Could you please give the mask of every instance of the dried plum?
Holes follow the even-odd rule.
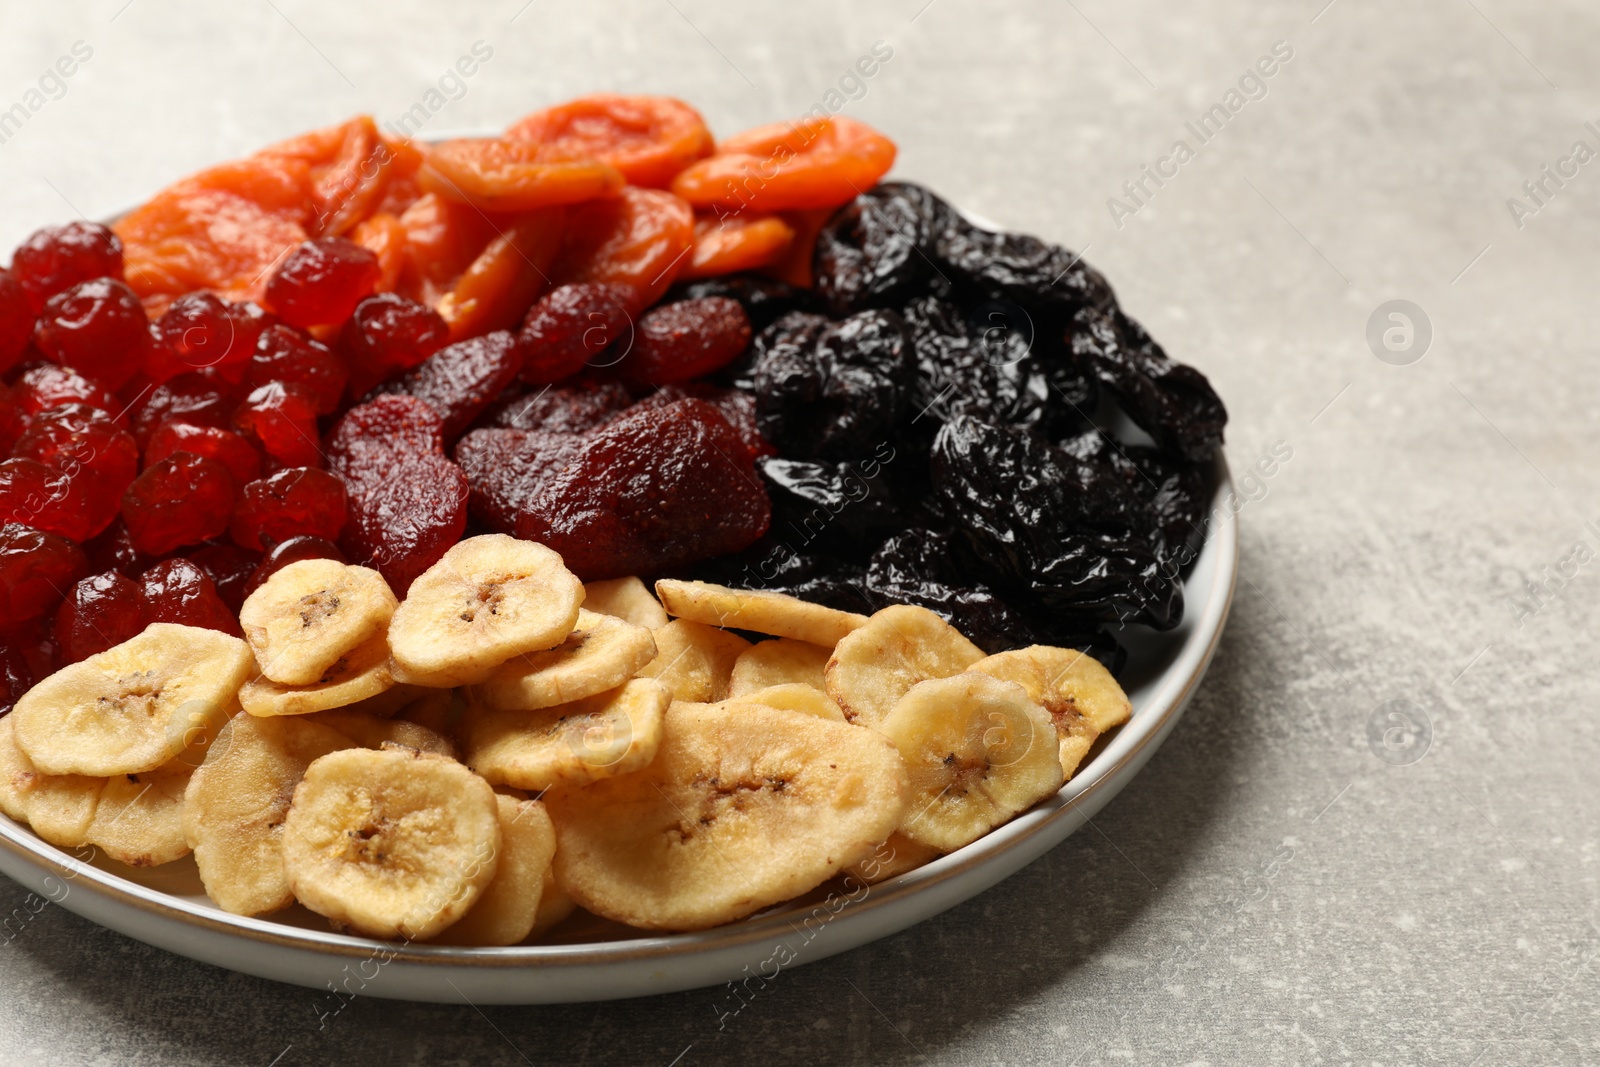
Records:
[[[1083,307],[1111,309],[1117,301],[1106,278],[1069,249],[1023,234],[983,230],[950,211],[935,241],[936,259],[940,267],[951,275],[953,281],[992,297],[1008,299],[1026,307],[1071,312]]]
[[[930,296],[911,301],[904,310],[904,320],[913,343],[917,378],[911,405],[915,422],[927,424],[929,434],[940,423],[958,414],[971,414],[996,424],[1038,426],[1051,414],[1051,387],[1039,363],[1030,352],[1030,339],[1008,323],[976,330],[954,305]]]
[[[918,293],[927,277],[935,272],[932,258],[936,229],[950,210],[925,187],[908,183],[882,183],[841,208],[819,232],[813,255],[815,286],[833,315],[839,318],[866,308],[895,306]]]
[[[878,456],[859,462],[823,462],[774,458],[761,459],[757,464],[773,504],[773,532],[802,548],[814,541],[842,554],[860,553],[888,533],[906,527],[908,510],[883,474],[884,455],[892,459],[895,453],[885,445]]]

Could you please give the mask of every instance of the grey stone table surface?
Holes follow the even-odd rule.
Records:
[[[413,1005],[358,999],[321,1031],[308,992],[188,962],[49,907],[0,950],[0,1062],[40,1064],[605,1063],[1544,1064],[1600,1062],[1600,818],[1596,590],[1600,485],[1594,292],[1600,200],[1599,8],[1579,0],[1179,2],[910,0],[800,5],[653,0],[627,5],[521,0],[450,4],[98,0],[80,5],[5,4],[0,36],[0,111],[25,105],[0,142],[0,248],[44,222],[115,211],[184,172],[363,109],[391,121],[410,110],[478,40],[494,54],[429,115],[430,128],[494,126],[537,106],[598,89],[671,93],[695,102],[722,133],[827,105],[880,126],[900,142],[899,167],[976,213],[1084,249],[1171,353],[1204,369],[1230,405],[1229,454],[1237,472],[1279,447],[1293,457],[1246,487],[1239,596],[1211,673],[1168,743],[1091,826],[1009,881],[940,917],[863,949],[788,972],[719,1030],[712,992],[551,1009]],[[79,42],[93,54],[59,84],[44,74]],[[881,40],[893,54],[869,80],[846,75]],[[0,913],[22,904],[23,890],[3,881]]]

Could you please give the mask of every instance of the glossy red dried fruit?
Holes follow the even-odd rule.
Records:
[[[262,310],[252,303],[228,303],[211,293],[203,291],[182,295],[170,305],[156,324],[157,345],[152,348],[146,369],[151,380],[158,384],[182,373],[210,368],[229,381],[240,381],[271,318]]]
[[[254,389],[234,414],[233,425],[239,432],[261,447],[267,456],[285,467],[321,467],[324,463],[316,421],[318,412],[316,400],[310,390],[299,384],[274,382]]]
[[[0,717],[12,711],[15,704],[38,680],[27,658],[21,649],[8,643],[0,648]]]
[[[276,572],[289,564],[308,559],[331,559],[342,563],[346,561],[344,554],[333,542],[315,536],[303,535],[288,538],[274,546],[261,560],[243,587],[243,597],[247,597]]]
[[[577,433],[599,426],[630,406],[633,396],[619,381],[580,377],[559,386],[550,386],[519,396],[504,399],[491,407],[480,421],[488,426],[525,430]]]
[[[0,384],[0,454],[9,454],[15,443],[26,430],[28,417],[16,403],[11,400],[9,390]]]
[[[287,326],[275,324],[261,334],[257,349],[248,367],[245,383],[252,389],[275,382],[300,385],[310,392],[318,414],[330,414],[337,410],[349,376],[342,358],[326,346]]]
[[[65,591],[87,572],[87,564],[83,552],[75,545],[64,538],[20,524],[8,523],[0,527],[0,619],[18,623],[38,618],[55,607],[62,599]]]
[[[14,457],[0,462],[0,523],[19,523],[77,542],[85,541],[109,524],[110,518],[100,522],[100,517],[94,513],[94,480],[87,474],[71,475],[27,458]]]
[[[121,387],[144,362],[144,354],[149,342],[148,319],[136,294],[123,282],[105,277],[79,283],[51,297],[41,312],[35,336],[36,344],[47,357],[113,389]]]
[[[409,459],[443,455],[443,424],[437,413],[426,403],[407,394],[382,395],[347,412],[331,432],[327,442],[328,468],[344,479],[351,495],[391,478],[395,469]]]
[[[741,441],[715,406],[688,398],[662,407],[628,413],[589,435],[582,457],[565,465],[537,494],[516,522],[515,536],[546,544],[563,556],[569,569],[585,580],[658,573],[743,549],[758,539],[770,525],[770,504]]]
[[[382,293],[361,302],[341,332],[339,346],[350,365],[349,392],[356,397],[365,396],[375,385],[394,374],[418,365],[445,345],[449,337],[449,328],[444,319],[432,308],[393,293]]]
[[[132,545],[140,552],[159,557],[179,547],[212,539],[226,532],[234,505],[235,487],[227,468],[216,460],[186,452],[177,452],[141,473],[122,496],[122,511]]]
[[[506,331],[498,331],[449,345],[398,379],[382,387],[384,391],[411,395],[427,403],[441,417],[445,441],[453,441],[514,380],[521,365],[521,354],[514,336]]]
[[[230,526],[230,535],[239,545],[261,552],[284,540],[297,535],[315,535],[331,541],[337,539],[345,524],[347,511],[346,491],[342,480],[336,475],[315,468],[289,468],[244,486]]]
[[[118,496],[138,470],[138,449],[131,434],[117,425],[107,413],[89,405],[73,403],[52,408],[34,415],[23,434],[14,445],[13,454],[29,458],[70,473],[85,469],[97,477],[112,495]]]
[[[512,533],[520,516],[554,475],[583,454],[587,441],[585,434],[531,430],[487,428],[469,432],[455,447],[454,458],[467,477],[470,486],[469,511],[475,520],[499,532]]]
[[[60,661],[63,665],[75,663],[138,635],[149,623],[149,616],[140,586],[113,570],[83,578],[72,588],[56,613],[53,630]]]
[[[630,380],[656,385],[687,381],[710,373],[731,362],[747,349],[751,335],[750,321],[738,301],[725,297],[705,297],[657,306],[644,314],[638,323],[632,348],[617,367]]]
[[[68,403],[83,403],[113,414],[119,425],[125,420],[119,417],[124,408],[110,391],[69,368],[47,363],[39,363],[24,370],[12,392],[12,399],[23,412],[29,415]]]
[[[324,237],[305,242],[290,252],[267,282],[264,295],[267,308],[290,324],[302,328],[340,324],[349,318],[358,304],[373,293],[381,277],[381,268],[374,253],[346,238]]]
[[[702,400],[716,407],[745,445],[752,460],[777,454],[777,449],[760,433],[755,398],[752,394],[736,389],[725,389],[702,382],[667,385],[634,405],[636,410],[665,406],[683,399],[692,398]]]
[[[413,580],[436,561],[463,536],[467,517],[468,483],[460,468],[441,456],[404,457],[393,469],[389,478],[351,498],[349,520],[341,544],[352,561],[378,568],[398,596],[403,596]]]
[[[125,522],[119,515],[106,530],[82,545],[88,559],[89,570],[95,573],[114,570],[128,577],[136,577],[156,562],[155,558],[139,551],[134,547]]]
[[[170,421],[160,425],[150,437],[144,453],[144,467],[149,468],[177,452],[182,451],[213,458],[227,467],[236,484],[241,485],[260,477],[262,469],[262,455],[250,442],[235,432],[211,426],[199,426]]]
[[[35,313],[22,286],[10,272],[0,268],[0,373],[7,371],[21,359],[28,348],[35,326]]]
[[[186,558],[202,570],[212,581],[222,602],[237,616],[246,593],[244,589],[260,563],[261,555],[229,542],[219,541],[206,544],[186,552]]]
[[[146,449],[153,434],[163,423],[176,422],[190,425],[229,428],[231,417],[243,396],[237,387],[197,372],[183,374],[153,388],[133,416],[132,434],[141,447]]]
[[[242,637],[238,619],[222,600],[209,576],[199,567],[188,560],[180,558],[159,563],[140,576],[139,582],[151,621],[207,628]]]
[[[103,277],[121,280],[123,276],[123,256],[121,242],[111,230],[99,224],[83,221],[75,221],[63,225],[46,227],[34,232],[15,251],[11,270],[23,288],[35,310],[41,308],[49,298],[83,281]]]
[[[534,304],[527,314],[519,335],[523,355],[522,380],[535,384],[558,382],[575,374],[614,343],[626,347],[633,328],[628,310],[632,294],[624,287],[602,284],[576,283],[557,287]]]

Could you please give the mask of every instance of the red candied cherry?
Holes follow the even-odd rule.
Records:
[[[88,405],[73,403],[45,410],[33,416],[27,429],[15,444],[13,455],[33,459],[66,473],[86,472],[98,480],[100,494],[117,500],[138,471],[138,448],[131,434],[117,425],[107,413]]]
[[[246,373],[246,385],[255,388],[275,382],[299,384],[309,390],[314,400],[318,414],[330,414],[338,409],[349,375],[342,359],[326,346],[287,326],[273,325],[263,332]]]
[[[103,530],[116,517],[114,508],[107,515],[106,495],[100,492],[97,478],[83,470],[68,473],[27,458],[13,457],[0,462],[0,523],[19,523],[81,543]]]
[[[340,237],[324,237],[304,242],[290,252],[267,282],[264,295],[266,308],[290,324],[302,328],[340,324],[349,318],[360,301],[374,292],[381,278],[381,269],[374,253],[350,240]]]
[[[293,563],[309,559],[328,559],[343,563],[347,560],[336,544],[323,538],[311,535],[301,535],[287,538],[273,546],[264,556],[243,588],[243,596],[247,597],[263,584],[277,571]]]
[[[751,324],[740,302],[726,297],[706,297],[657,306],[640,317],[631,350],[618,367],[626,378],[655,386],[688,381],[722,368],[743,353],[751,340]]]
[[[178,558],[159,563],[140,576],[139,582],[151,621],[208,628],[239,636],[243,633],[235,614],[226,607],[210,577],[198,566],[186,559]]]
[[[9,454],[15,443],[27,429],[28,417],[23,411],[11,398],[9,390],[0,384],[0,454]]]
[[[229,428],[233,413],[245,394],[242,390],[219,379],[195,372],[182,374],[152,389],[133,414],[131,431],[141,448],[146,448],[155,431],[166,422],[179,422],[191,425]]]
[[[558,286],[535,303],[526,316],[518,339],[524,358],[521,379],[533,384],[554,383],[577,373],[593,358],[620,339],[626,345],[633,325],[628,310],[629,292],[621,287],[601,284],[577,283]]]
[[[22,286],[11,272],[0,268],[0,373],[7,371],[19,361],[27,350],[34,331],[36,315]]]
[[[148,319],[136,294],[123,282],[107,278],[99,278],[79,283],[51,297],[42,310],[34,339],[44,355],[116,390],[142,366],[149,341]]]
[[[432,308],[393,293],[381,293],[362,301],[357,307],[341,333],[339,345],[350,366],[349,394],[358,400],[388,377],[418,365],[442,348],[449,340],[449,329],[442,317]]]
[[[150,621],[141,587],[118,572],[111,570],[81,579],[71,590],[57,611],[53,631],[62,665],[74,663],[119,644],[141,633]]]
[[[236,615],[241,607],[245,594],[245,587],[260,563],[261,555],[243,548],[229,541],[215,541],[186,552],[185,557],[203,571],[212,581],[223,603]]]
[[[270,318],[252,303],[228,303],[211,293],[202,291],[183,295],[174,301],[155,324],[155,336],[159,343],[151,349],[147,371],[152,381],[158,384],[184,372],[213,369],[225,379],[236,381],[241,379]]]
[[[74,544],[64,538],[24,525],[11,523],[0,526],[0,617],[10,622],[21,622],[38,618],[54,608],[62,599],[65,592],[87,572],[87,564],[83,552]]]
[[[19,700],[38,680],[27,658],[21,649],[7,644],[0,647],[0,717],[8,714]]]
[[[263,551],[284,540],[299,535],[313,535],[332,541],[338,537],[346,521],[347,502],[344,484],[338,476],[316,468],[289,468],[244,486],[230,528],[232,538],[243,547]]]
[[[239,486],[260,477],[263,467],[263,456],[248,440],[232,431],[210,426],[197,426],[179,422],[165,422],[151,436],[144,452],[144,468],[150,467],[180,450],[213,458],[224,464]]]
[[[83,544],[83,549],[88,559],[90,571],[97,573],[114,570],[128,577],[136,577],[154,563],[156,559],[138,551],[133,545],[125,522],[120,515],[100,534]]]
[[[260,445],[268,457],[285,466],[320,467],[324,465],[317,427],[317,405],[309,389],[298,384],[274,382],[254,389],[234,414],[233,425],[240,432]]]
[[[27,368],[19,378],[12,392],[12,400],[28,416],[66,403],[84,403],[112,414],[120,426],[126,421],[120,415],[124,408],[111,392],[69,368],[47,363],[39,363]]]
[[[42,308],[48,299],[78,283],[96,278],[123,279],[123,251],[119,238],[107,227],[92,222],[76,221],[63,225],[46,227],[34,232],[15,251],[11,270],[24,289],[35,311]]]
[[[140,552],[159,557],[185,545],[194,544],[220,536],[226,531],[235,500],[235,487],[226,467],[216,460],[186,452],[177,452],[141,473],[122,496],[122,511],[132,545]]]

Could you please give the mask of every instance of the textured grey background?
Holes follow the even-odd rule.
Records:
[[[846,956],[787,972],[719,1033],[710,991],[608,1005],[486,1010],[357,1000],[319,1033],[311,993],[186,962],[49,907],[0,951],[0,1060],[46,1064],[754,1063],[1549,1064],[1600,1061],[1596,627],[1594,558],[1520,620],[1514,599],[1582,542],[1600,550],[1600,510],[1593,298],[1600,163],[1588,164],[1519,229],[1505,201],[1562,156],[1600,114],[1600,11],[1578,0],[1524,6],[1507,0],[1357,0],[983,3],[973,0],[788,5],[651,0],[630,6],[527,3],[356,5],[266,0],[217,5],[101,0],[80,6],[5,4],[0,44],[0,109],[78,39],[95,49],[84,68],[0,150],[0,248],[46,221],[111,212],[187,171],[363,109],[394,118],[479,38],[495,55],[433,126],[497,125],[534,107],[595,89],[674,93],[695,102],[722,133],[808,109],[879,39],[895,54],[848,109],[900,142],[899,171],[1000,222],[1088,249],[1130,308],[1173,352],[1207,372],[1232,409],[1228,446],[1237,471],[1281,440],[1294,454],[1243,512],[1243,574],[1232,620],[1206,684],[1169,742],[1095,824],[1001,887],[928,923]],[[1295,55],[1232,122],[1120,229],[1105,204],[1280,39]],[[1409,367],[1379,362],[1363,338],[1373,309],[1396,297],[1415,301],[1433,323],[1432,347]],[[1366,739],[1374,709],[1395,698],[1415,702],[1431,724],[1431,747],[1409,766],[1381,761]],[[24,895],[3,882],[0,913]]]

